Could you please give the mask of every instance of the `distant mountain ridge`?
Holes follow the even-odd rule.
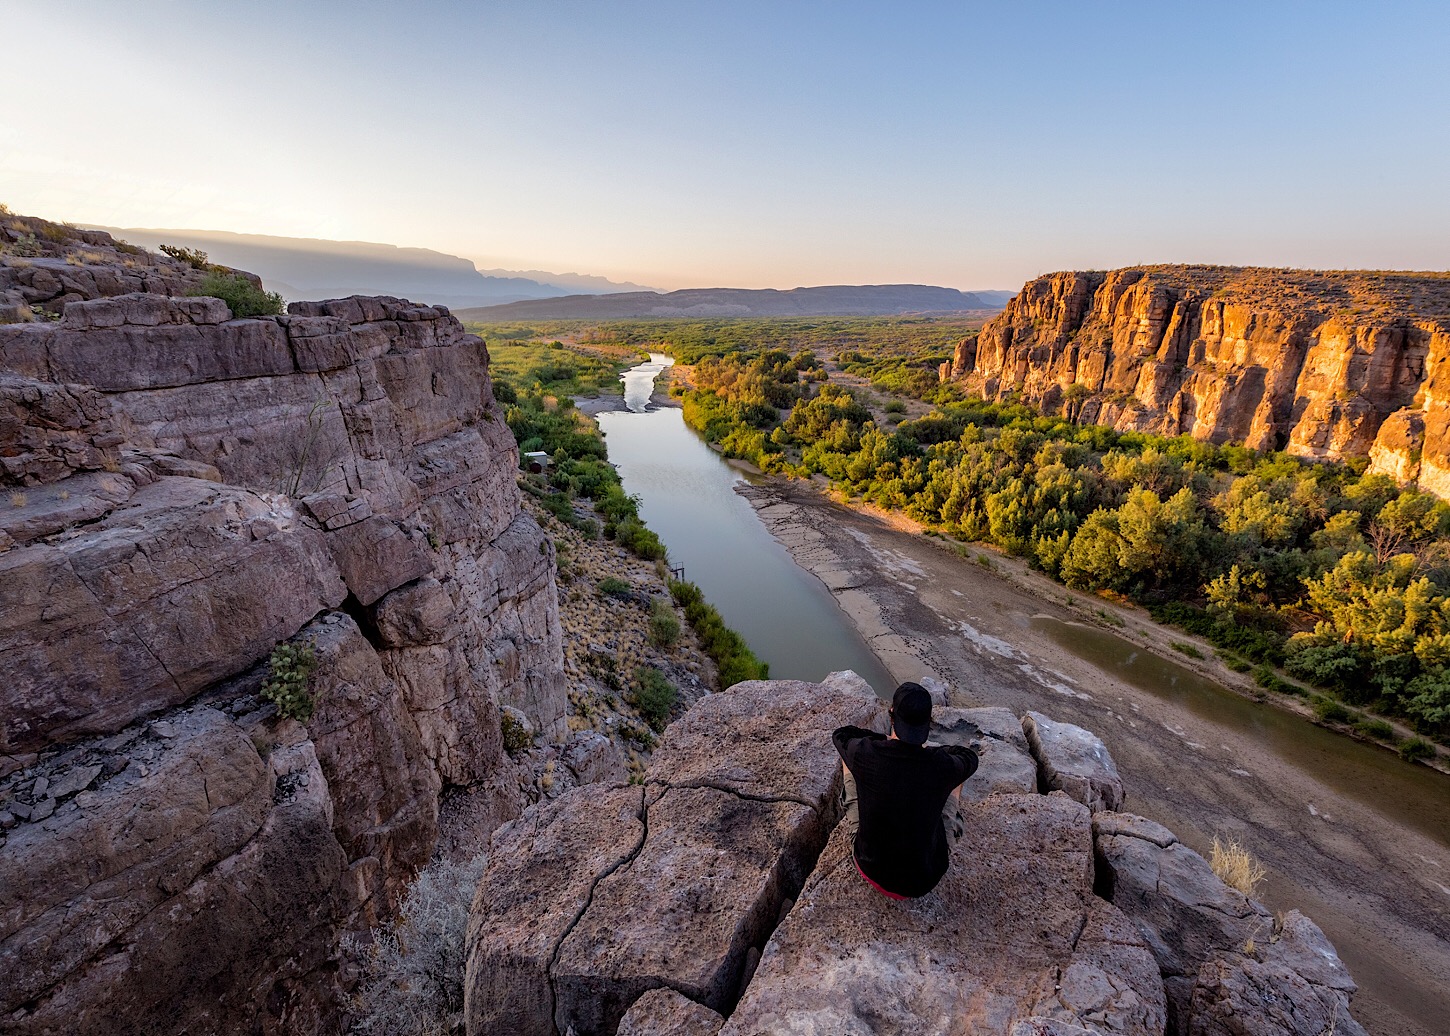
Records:
[[[154,250],[164,243],[203,250],[216,263],[254,272],[271,288],[293,301],[345,297],[353,294],[402,296],[418,302],[464,308],[567,295],[582,291],[610,291],[638,289],[638,284],[617,285],[604,278],[571,273],[560,276],[560,284],[538,279],[553,276],[542,271],[518,272],[498,270],[482,272],[468,259],[428,249],[367,242],[281,237],[220,231],[97,227],[138,246]]]
[[[546,319],[626,319],[662,317],[879,316],[918,313],[948,313],[1001,310],[1010,292],[967,292],[931,285],[896,284],[892,285],[842,285],[772,289],[705,288],[685,289],[663,294],[651,291],[617,293],[606,295],[577,295],[522,301],[460,311],[457,315],[463,320],[494,321]]]

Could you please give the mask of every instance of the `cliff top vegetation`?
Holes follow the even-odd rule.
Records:
[[[1085,275],[1099,283],[1111,275],[1130,283],[1144,276],[1175,290],[1197,292],[1234,304],[1275,309],[1292,308],[1327,312],[1348,311],[1357,315],[1392,316],[1411,319],[1450,319],[1450,271],[1322,270],[1224,266],[1193,264],[1146,264],[1109,271],[1085,271]],[[1075,276],[1072,270],[1046,276],[1050,278]]]

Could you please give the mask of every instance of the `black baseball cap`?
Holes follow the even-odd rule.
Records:
[[[899,685],[895,692],[891,708],[892,724],[898,739],[918,746],[928,739],[931,724],[932,700],[928,691],[917,683],[907,682]]]

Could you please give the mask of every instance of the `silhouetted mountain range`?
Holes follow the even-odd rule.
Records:
[[[487,321],[554,319],[622,319],[666,317],[870,316],[1000,310],[1014,293],[1006,291],[964,292],[955,289],[924,285],[880,285],[799,287],[790,290],[717,288],[686,289],[664,294],[650,291],[617,293],[606,295],[576,295],[516,302],[457,312],[461,319]]]
[[[279,291],[289,300],[317,300],[358,294],[403,296],[417,302],[463,308],[566,295],[582,291],[637,291],[641,285],[613,283],[604,278],[573,273],[558,275],[558,284],[546,279],[556,276],[542,271],[479,271],[470,260],[423,248],[405,248],[379,243],[279,237],[216,231],[97,227],[138,246],[154,250],[163,243],[204,250],[213,262],[258,274],[269,289]]]

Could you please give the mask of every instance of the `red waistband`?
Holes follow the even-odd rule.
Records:
[[[890,899],[899,901],[908,899],[908,897],[891,892],[885,889],[878,884],[867,875],[856,860],[853,853],[852,858],[857,870],[861,877],[877,891]]]

